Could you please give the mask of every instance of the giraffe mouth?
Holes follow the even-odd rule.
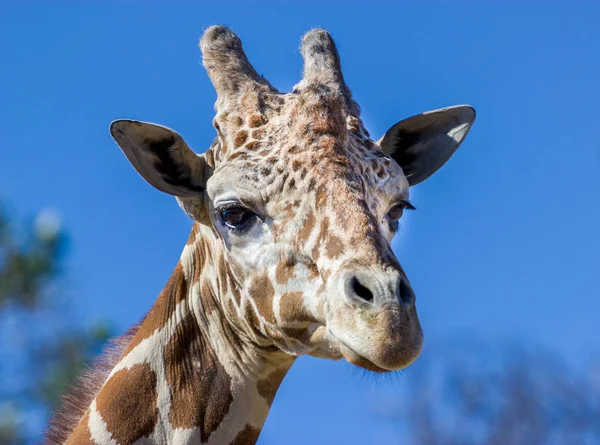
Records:
[[[363,356],[363,355],[357,353],[357,352],[329,330],[329,334],[337,341],[340,351],[343,357],[350,363],[361,368],[380,373],[390,372],[391,370],[382,367],[377,365]]]

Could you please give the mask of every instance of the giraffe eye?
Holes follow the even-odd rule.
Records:
[[[402,217],[404,209],[404,207],[402,204],[398,204],[394,206],[389,210],[387,215],[389,219],[393,221],[397,221]]]
[[[245,208],[240,206],[231,206],[219,210],[219,215],[225,226],[234,231],[244,231],[248,229],[256,219],[256,215],[252,212]]]
[[[405,209],[415,210],[415,207],[411,205],[408,201],[403,201],[391,207],[386,216],[387,221],[392,232],[397,232],[399,225],[399,220],[402,216]]]

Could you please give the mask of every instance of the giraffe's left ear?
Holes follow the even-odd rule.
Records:
[[[110,133],[132,165],[145,180],[159,190],[176,197],[179,203],[189,216],[196,219],[196,214],[201,208],[206,183],[212,170],[203,156],[194,153],[179,134],[169,128],[154,124],[131,120],[116,120],[110,124]]]
[[[460,105],[431,111],[405,119],[393,125],[377,143],[385,153],[389,154],[401,167],[411,187],[425,180],[443,166],[454,153],[465,138],[475,119],[475,111],[470,105]]]

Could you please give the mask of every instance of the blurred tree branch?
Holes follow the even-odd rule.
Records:
[[[600,444],[600,385],[598,369],[578,372],[568,368],[549,353],[540,348],[526,348],[519,345],[506,344],[495,348],[470,341],[471,336],[464,336],[429,350],[413,366],[405,393],[387,411],[401,432],[401,444],[436,445],[575,445]]]
[[[52,212],[40,212],[32,227],[17,226],[0,206],[0,338],[0,380],[4,383],[0,388],[0,445],[36,443],[40,437],[49,415],[59,402],[62,395],[94,353],[98,352],[110,334],[110,328],[101,323],[90,326],[79,326],[74,324],[69,316],[69,308],[57,302],[57,288],[68,246],[68,237],[62,228],[58,216]]]
[[[46,232],[41,232],[24,243],[19,243],[17,238],[13,232],[11,225],[5,212],[0,207],[0,311],[10,304],[25,309],[33,309],[41,303],[44,285],[50,280],[56,277],[59,272],[60,262],[66,246],[66,236],[58,230],[54,233]]]

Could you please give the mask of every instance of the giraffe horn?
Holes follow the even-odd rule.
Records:
[[[339,55],[335,44],[331,36],[326,30],[320,28],[316,28],[309,31],[303,36],[301,46],[301,51],[304,61],[304,66],[303,79],[300,86],[315,84],[319,84],[327,86],[338,91],[342,94],[351,113],[358,116],[358,105],[353,101],[351,92],[345,82],[343,77]]]
[[[242,48],[242,43],[238,36],[225,26],[216,25],[208,28],[201,37],[199,44],[202,54],[203,64],[216,90],[219,95],[226,95],[235,93],[249,83],[256,83],[266,85],[272,88],[266,79],[259,75],[249,62]]]

